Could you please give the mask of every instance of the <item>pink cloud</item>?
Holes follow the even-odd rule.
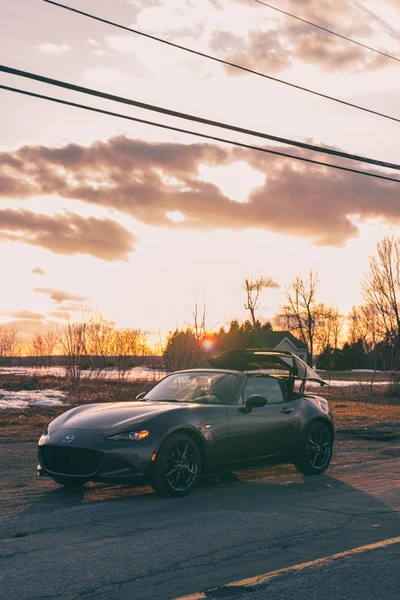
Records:
[[[302,237],[316,244],[339,246],[359,233],[352,220],[353,215],[363,218],[381,218],[392,222],[400,220],[399,189],[397,184],[238,148],[228,149],[206,144],[148,143],[121,136],[87,146],[70,145],[57,149],[40,146],[28,146],[0,155],[0,173],[15,184],[15,200],[20,201],[31,196],[53,194],[120,211],[148,225],[180,229],[194,229],[209,231],[219,228],[238,230],[256,228]],[[132,246],[131,234],[116,223],[97,219],[85,219],[69,213],[52,218],[20,210],[7,209],[1,212],[0,228],[4,236],[41,245],[55,251],[69,254],[83,252],[108,260],[114,260],[125,256]],[[247,162],[249,166],[265,175],[265,183],[250,192],[247,202],[241,203],[227,196],[215,185],[199,177],[199,167],[204,164],[214,167],[232,165],[238,161]],[[173,222],[167,214],[180,212],[185,218],[179,222]],[[0,196],[11,198],[9,185],[2,188],[0,182]],[[297,151],[298,155],[319,159],[314,153]],[[22,177],[19,164],[23,164]]]

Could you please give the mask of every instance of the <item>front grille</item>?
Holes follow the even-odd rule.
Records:
[[[41,448],[41,456],[45,469],[57,473],[76,475],[91,475],[96,472],[103,456],[102,452],[71,447],[47,446]]]

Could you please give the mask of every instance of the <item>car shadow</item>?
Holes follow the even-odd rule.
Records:
[[[49,491],[45,491],[32,501],[19,514],[28,514],[34,512],[39,508],[41,512],[44,510],[57,510],[57,509],[74,507],[85,504],[86,505],[93,503],[125,500],[129,498],[137,498],[152,496],[158,500],[158,497],[153,490],[150,485],[136,486],[128,484],[118,484],[112,485],[90,482],[84,486],[80,487],[65,487],[58,484],[48,477],[45,481],[41,480],[37,481],[36,485],[45,487]],[[198,489],[211,487],[215,488],[228,483],[240,483],[240,478],[234,472],[227,472],[220,475],[211,475],[203,476],[199,482]]]
[[[392,507],[387,505],[374,494],[368,491],[368,473],[365,477],[364,484],[357,483],[357,488],[346,482],[349,478],[335,477],[336,473],[335,469],[322,475],[314,476],[304,476],[289,464],[242,471],[227,472],[217,476],[203,476],[197,489],[187,496],[180,498],[162,498],[157,496],[150,486],[136,487],[128,484],[110,485],[99,483],[89,483],[79,488],[68,488],[60,486],[50,479],[35,482],[36,492],[17,514],[21,515],[103,503],[109,503],[111,510],[115,509],[115,500],[120,504],[120,508],[128,511],[139,502],[144,510],[157,506],[157,510],[162,506],[164,510],[178,510],[191,511],[195,508],[201,512],[214,509],[217,503],[225,510],[249,510],[249,502],[255,506],[274,505],[287,507],[291,502],[297,503],[299,497],[304,504],[306,513],[308,509],[321,511],[323,506],[325,511],[338,511],[338,498],[346,497],[346,505],[340,508],[343,514],[358,513],[363,509],[365,513],[378,512],[389,513]],[[134,505],[125,503],[128,499],[135,500]],[[44,489],[40,491],[41,484]]]

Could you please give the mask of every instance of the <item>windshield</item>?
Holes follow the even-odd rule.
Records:
[[[223,405],[227,403],[237,381],[237,376],[233,374],[228,374],[203,371],[205,372],[188,372],[172,374],[161,381],[145,395],[144,399],[153,401],[184,402],[193,402],[201,404],[214,404]]]

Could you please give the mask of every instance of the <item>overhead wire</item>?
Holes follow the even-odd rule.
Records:
[[[376,173],[350,168],[307,158],[273,150],[259,146],[255,146],[227,139],[177,127],[114,112],[49,96],[0,84],[0,89],[60,104],[82,109],[93,112],[124,119],[176,132],[187,134],[206,139],[220,142],[248,149],[304,162],[348,172],[392,182],[400,183],[399,179],[394,178]]]
[[[142,102],[77,85],[6,66],[0,64],[0,72],[18,76],[43,83],[62,88],[116,102],[136,107],[158,113],[198,123],[264,139],[271,141],[342,158],[374,165],[390,169],[400,170],[400,165],[344,152],[325,147],[319,146],[281,137],[276,136],[212,120]]]
[[[300,85],[275,77],[217,57],[161,38],[117,23],[60,3],[50,0],[42,0],[47,3],[112,26],[167,45],[190,53],[222,64],[265,79],[288,86],[295,89],[338,103],[345,106],[400,123],[400,119],[393,116],[358,105]]]
[[[345,40],[381,55],[387,58],[391,59],[395,61],[400,62],[400,58],[395,57],[389,54],[367,45],[329,29],[285,11],[275,6],[266,3],[261,0],[253,0],[257,3],[271,9],[316,28]]]

